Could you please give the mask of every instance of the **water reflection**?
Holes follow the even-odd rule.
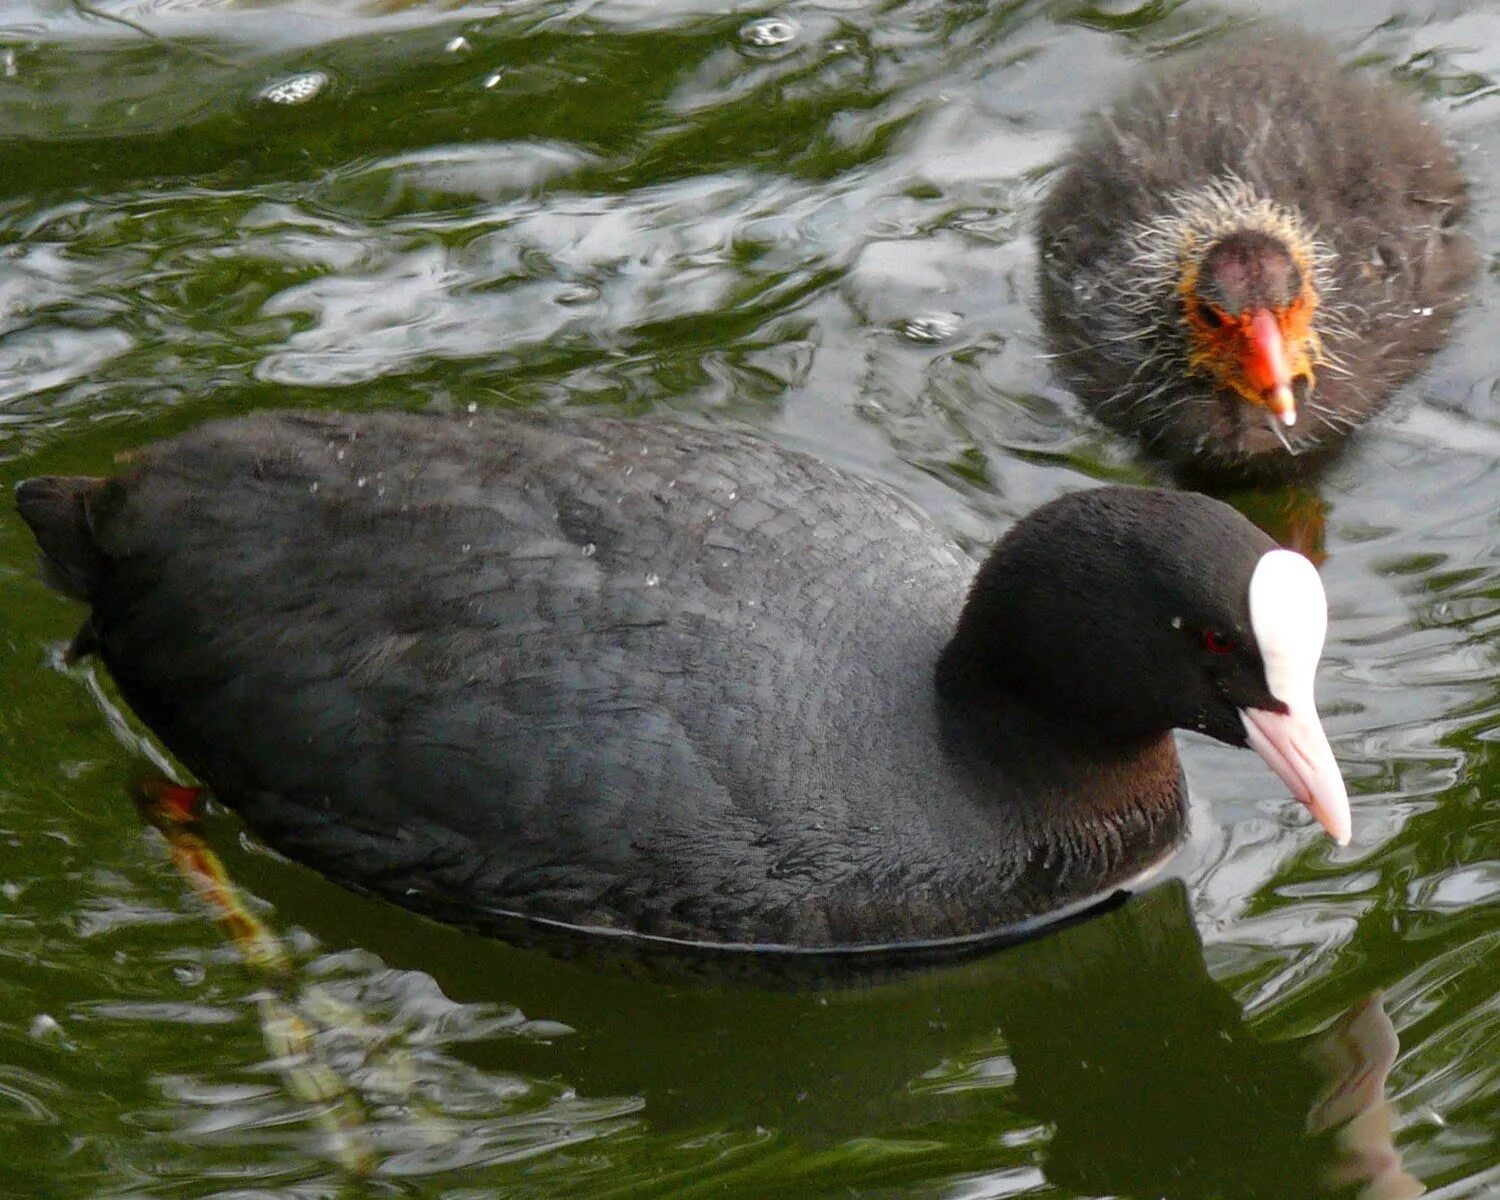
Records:
[[[699,0],[525,0],[466,7],[458,0],[92,0],[151,27],[169,46],[51,0],[0,5],[0,92],[8,170],[0,181],[0,458],[6,478],[109,469],[115,452],[254,406],[564,405],[737,422],[896,486],[974,547],[1041,502],[1093,479],[1142,479],[1133,446],[1100,431],[1051,379],[1033,314],[1030,212],[1073,128],[1141,66],[1248,14],[1224,4],[785,3],[727,11]],[[333,952],[293,935],[299,975],[363,1015],[364,1034],[330,1037],[330,1054],[353,1075],[387,1176],[445,1172],[445,1195],[606,1193],[1009,1195],[1061,1189],[1044,1178],[1153,1178],[1171,1195],[1191,1145],[1231,1196],[1265,1186],[1266,1159],[1293,1154],[1279,1196],[1304,1196],[1341,1155],[1325,1131],[1321,1165],[1286,1149],[1311,1112],[1384,1154],[1381,1104],[1350,1120],[1317,1073],[1339,1074],[1306,1033],[1349,1011],[1353,1059],[1380,1065],[1360,997],[1384,987],[1405,1045],[1398,1073],[1407,1165],[1443,1195],[1476,1195],[1500,1179],[1500,1008],[1496,645],[1500,647],[1496,286],[1487,274],[1467,322],[1399,409],[1372,424],[1311,495],[1258,498],[1251,517],[1308,551],[1321,496],[1332,624],[1319,697],[1357,800],[1356,844],[1338,853],[1308,840],[1254,761],[1186,738],[1183,752],[1202,810],[1182,864],[1213,972],[1254,1017],[1207,979],[1192,929],[1179,914],[1167,949],[1112,968],[1121,980],[1063,986],[1066,962],[1111,961],[1106,930],[1137,928],[1132,911],[962,969],[816,996],[628,978],[463,938],[337,891],[257,853],[233,850],[233,873]],[[327,1151],[259,1045],[253,990],[137,833],[117,786],[129,765],[77,684],[48,670],[44,653],[76,620],[40,588],[19,526],[0,519],[0,924],[6,1018],[0,1018],[0,1195],[326,1195]],[[1332,37],[1345,56],[1411,80],[1464,153],[1481,241],[1493,246],[1500,159],[1498,4],[1265,0],[1255,8]],[[1120,1086],[1086,1070],[1118,1019],[1139,1063],[1106,1058]],[[454,1132],[446,1144],[397,1097],[402,1076]],[[1242,1104],[1203,1108],[1236,1122],[1216,1136],[1190,1096],[1230,1094],[1238,1072]],[[387,1070],[363,1054],[372,1029],[416,1065]],[[1026,1004],[1050,1005],[1069,1034],[1048,1035]],[[1082,1090],[1116,1098],[1117,1119],[1089,1112]],[[211,842],[232,850],[237,827],[220,821]],[[532,1156],[522,1177],[488,1165]]]
[[[1236,490],[1220,496],[1266,532],[1282,547],[1299,551],[1320,567],[1327,557],[1325,548],[1326,536],[1327,505],[1318,489],[1310,486],[1289,485],[1283,487]]]
[[[357,944],[431,976],[445,995],[478,1004],[498,997],[572,1035],[475,1043],[465,1049],[472,1065],[491,1071],[563,1079],[582,1097],[636,1098],[651,1134],[675,1140],[771,1128],[816,1149],[926,1130],[949,1146],[966,1176],[1034,1161],[1052,1185],[1086,1195],[1277,1197],[1323,1194],[1398,1200],[1424,1190],[1402,1166],[1385,1086],[1399,1047],[1379,994],[1366,996],[1328,1029],[1287,1040],[1263,1040],[1233,997],[1210,978],[1183,885],[1176,880],[1070,929],[963,966],[831,986],[814,976],[721,980],[685,961],[674,971],[584,960],[561,966],[547,955],[468,937],[370,901],[354,907],[326,904],[327,883],[259,856],[233,855],[234,869],[274,889],[283,917],[305,923],[322,939]]]

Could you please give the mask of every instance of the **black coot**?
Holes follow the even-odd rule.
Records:
[[[1042,206],[1038,227],[1044,323],[1057,372],[1102,418],[1190,472],[1214,476],[1287,476],[1300,472],[1372,415],[1440,342],[1475,270],[1475,248],[1457,229],[1468,199],[1453,153],[1404,91],[1390,83],[1347,74],[1324,45],[1286,32],[1251,31],[1225,40],[1158,71],[1085,126]]]
[[[1186,726],[1259,751],[1340,841],[1348,838],[1348,800],[1313,707],[1312,680],[1327,617],[1316,571],[1221,503],[1197,495],[1114,487],[1073,494],[1039,509],[1002,540],[979,571],[934,527],[885,490],[746,435],[599,419],[273,413],[215,424],[143,451],[119,479],[31,479],[16,491],[53,585],[92,606],[74,649],[101,655],[130,704],[174,752],[277,849],[342,881],[445,920],[496,933],[543,924],[731,947],[836,949],[963,944],[1015,935],[1110,892],[1161,861],[1183,836],[1186,797],[1170,728]]]

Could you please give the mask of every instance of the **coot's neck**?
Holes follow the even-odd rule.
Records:
[[[1145,690],[1112,688],[1109,680],[1145,671],[1145,665],[1072,657],[1072,646],[1045,629],[1029,630],[1023,614],[1003,608],[1013,598],[992,588],[986,595],[978,584],[955,633],[939,657],[935,678],[939,694],[959,708],[1013,707],[1039,721],[1049,721],[1054,736],[1084,754],[1131,754],[1165,737],[1172,726],[1157,696]],[[1002,629],[1012,636],[1003,639],[995,634]]]
[[[944,746],[954,766],[972,778],[979,792],[1004,808],[1031,852],[1024,886],[1059,896],[1076,891],[1081,898],[1124,882],[1159,861],[1179,843],[1186,831],[1186,790],[1172,732],[1129,735],[1099,730],[1082,717],[1048,711],[1004,682],[962,668],[945,653],[936,678],[936,700]]]

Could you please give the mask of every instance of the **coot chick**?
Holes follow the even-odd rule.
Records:
[[[1316,570],[1221,503],[1196,495],[1111,487],[1060,498],[1016,526],[977,572],[937,529],[884,489],[745,435],[602,419],[266,413],[210,425],[148,449],[117,479],[40,478],[16,489],[51,584],[92,606],[74,651],[102,656],[128,702],[165,743],[273,847],[335,879],[453,923],[512,937],[517,925],[621,933],[690,944],[769,949],[960,945],[1011,936],[1109,893],[1160,862],[1184,836],[1186,796],[1170,728],[1187,727],[1257,750],[1341,843],[1349,837],[1348,799],[1312,701],[1327,612]]]
[[[1456,227],[1467,208],[1466,186],[1452,153],[1407,95],[1392,85],[1344,73],[1326,46],[1290,33],[1255,31],[1229,39],[1160,70],[1085,125],[1043,204],[1038,225],[1044,327],[1059,375],[1108,425],[1131,434],[1191,476],[1268,480],[1303,474],[1381,407],[1441,341],[1476,265],[1473,245]]]

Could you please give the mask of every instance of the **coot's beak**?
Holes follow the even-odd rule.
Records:
[[[1305,804],[1339,845],[1347,845],[1351,835],[1351,815],[1346,789],[1314,703],[1314,678],[1325,638],[1327,619],[1326,598],[1316,568],[1303,555],[1277,548],[1262,555],[1251,577],[1248,599],[1253,632],[1263,660],[1266,688],[1279,711],[1247,704],[1239,710],[1249,746],[1260,755],[1301,803]]]
[[[1268,309],[1256,309],[1250,321],[1249,348],[1244,364],[1246,376],[1261,398],[1260,402],[1284,425],[1293,426],[1297,419],[1296,404],[1291,386],[1292,376],[1289,352],[1276,316]]]
[[[1299,801],[1306,806],[1340,846],[1347,845],[1351,836],[1351,814],[1346,788],[1325,733],[1313,708],[1309,705],[1293,707],[1283,714],[1256,708],[1241,708],[1240,713],[1250,747],[1266,762]]]

